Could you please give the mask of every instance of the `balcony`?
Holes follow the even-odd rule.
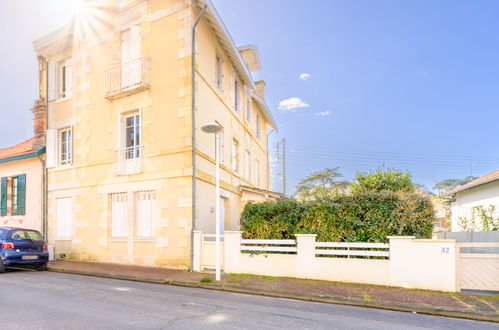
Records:
[[[140,58],[130,62],[113,67],[105,72],[106,76],[105,87],[105,95],[108,100],[111,100],[137,93],[138,93],[150,88],[150,60],[147,58]]]
[[[142,172],[142,162],[143,146],[133,146],[135,147],[122,148],[116,151],[116,175],[128,175],[140,173]]]

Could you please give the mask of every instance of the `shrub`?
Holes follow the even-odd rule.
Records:
[[[252,203],[246,206],[241,217],[241,225],[244,237],[251,239],[293,239],[297,233],[312,233],[317,234],[317,241],[356,242],[387,242],[387,236],[397,235],[402,236],[415,236],[419,238],[430,238],[434,222],[433,207],[430,198],[415,193],[384,191],[378,192],[373,191],[357,193],[350,195],[340,195],[332,199],[313,202],[301,202],[291,199],[287,199],[274,202]]]

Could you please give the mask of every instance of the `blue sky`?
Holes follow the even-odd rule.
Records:
[[[499,45],[497,41],[499,1],[462,1],[314,0],[213,0],[237,45],[252,44],[258,45],[262,62],[262,71],[255,74],[255,79],[264,79],[267,84],[266,97],[281,130],[271,138],[275,141],[283,137],[287,139],[288,192],[305,175],[318,169],[340,166],[347,179],[351,179],[356,172],[374,169],[382,165],[410,170],[416,182],[429,186],[442,179],[485,174],[499,167],[498,121],[499,117]],[[6,146],[31,136],[32,130],[30,109],[37,94],[36,60],[30,41],[65,23],[70,15],[68,0],[18,0],[0,2],[0,43],[3,49],[0,55],[0,105],[3,119],[0,123],[0,144]]]

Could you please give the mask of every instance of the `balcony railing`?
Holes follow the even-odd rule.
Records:
[[[113,67],[106,71],[105,91],[107,99],[113,99],[140,92],[150,87],[150,60],[147,58],[139,58],[139,59]]]
[[[136,174],[142,172],[142,162],[143,146],[135,146],[133,147],[123,148],[116,151],[116,171],[117,175],[127,175]]]

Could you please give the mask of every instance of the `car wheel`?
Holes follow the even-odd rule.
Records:
[[[40,263],[35,265],[35,270],[40,271],[46,271],[47,269],[47,263]]]
[[[2,261],[0,257],[0,273],[4,273],[5,271],[5,266]]]

